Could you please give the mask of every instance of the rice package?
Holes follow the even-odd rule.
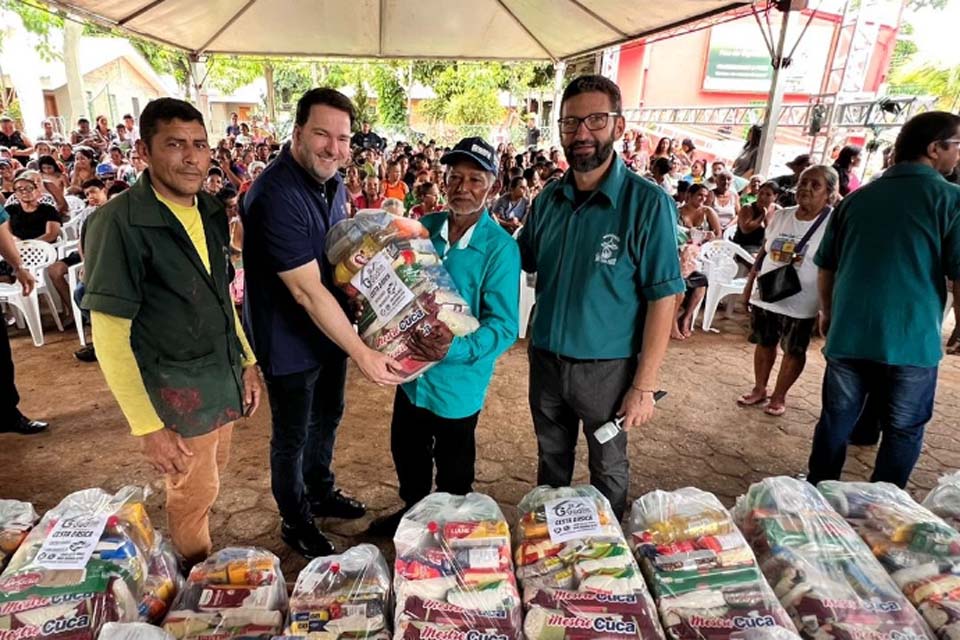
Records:
[[[509,528],[500,509],[492,498],[478,493],[456,496],[445,493],[434,493],[421,500],[406,513],[399,526],[394,539],[396,550],[394,586],[396,601],[394,639],[399,640],[522,640],[521,602],[515,579],[511,552]]]
[[[922,505],[938,516],[942,518],[955,529],[960,530],[960,472],[955,472],[942,476],[938,481],[937,486],[933,488],[924,500]]]
[[[343,640],[352,639],[389,640],[391,589],[391,581],[388,566],[378,548],[369,544],[362,544],[351,548],[341,554],[313,559],[299,574],[290,599],[289,634],[311,640]]]
[[[884,640],[933,638],[932,632],[854,530],[814,487],[805,481],[787,477],[772,477],[752,485],[746,494],[738,499],[734,512],[735,521],[754,551],[764,574],[803,638]]]
[[[467,302],[457,293],[455,284],[442,264],[425,228],[416,220],[394,216],[382,211],[362,211],[353,218],[339,222],[327,233],[326,248],[327,259],[335,266],[334,283],[344,291],[359,314],[359,334],[368,346],[399,361],[407,380],[411,380],[434,364],[425,353],[435,351],[437,339],[447,347],[454,336],[465,336],[480,327]]]
[[[541,486],[528,493],[519,504],[520,519],[515,530],[515,559],[526,612],[524,627],[527,640],[610,640],[630,638],[659,639],[664,637],[657,619],[655,606],[608,501],[592,486],[553,488]]]
[[[37,520],[37,515],[32,504],[16,500],[0,499],[0,571],[4,568],[8,560],[19,547]]]
[[[99,489],[89,489],[70,494],[56,507],[47,512],[16,552],[0,579],[0,639],[57,638],[76,640],[95,640],[104,624],[114,621],[129,622],[150,618],[149,612],[165,611],[176,590],[177,579],[161,559],[165,552],[160,538],[151,525],[144,503],[144,491],[134,487],[125,487],[114,495]]]
[[[287,606],[287,592],[278,557],[268,551],[251,547],[233,547],[217,551],[202,563],[193,567],[183,589],[163,623],[164,630],[178,640],[225,640],[234,639],[253,640],[258,639],[267,640],[282,633]]]
[[[903,490],[890,483],[841,482],[827,481],[818,484],[818,489],[838,512],[851,524],[913,605],[917,608],[939,638],[960,638],[960,534],[928,509],[918,504]]]
[[[102,629],[98,640],[174,640],[173,637],[161,628],[145,623],[140,622],[130,623],[125,623],[109,622]]]
[[[781,628],[795,635],[794,625],[763,577],[753,552],[733,522],[733,518],[713,494],[689,487],[670,492],[654,490],[633,503],[628,524],[629,542],[655,596],[666,637],[679,640],[743,639],[749,631]]]

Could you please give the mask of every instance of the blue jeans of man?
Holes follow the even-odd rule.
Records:
[[[901,487],[905,486],[920,454],[925,426],[932,416],[937,377],[937,367],[899,366],[864,360],[828,358],[822,389],[822,413],[815,430],[809,463],[808,480],[815,485],[818,481],[839,479],[844,465],[847,444],[864,406],[868,393],[883,434],[870,482],[889,482]]]
[[[293,525],[301,525],[312,521],[310,504],[326,499],[333,489],[335,480],[331,465],[336,434],[344,409],[344,390],[346,374],[346,360],[335,360],[306,371],[287,375],[265,377],[272,411],[272,433],[270,446],[271,486],[282,520]]]

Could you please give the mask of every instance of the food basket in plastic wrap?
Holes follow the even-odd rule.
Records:
[[[334,281],[346,294],[358,312],[359,334],[368,346],[397,360],[401,365],[407,380],[415,378],[435,363],[423,360],[417,345],[437,339],[438,332],[448,340],[471,333],[480,327],[468,304],[457,292],[454,282],[442,264],[427,231],[418,221],[391,215],[383,211],[363,211],[353,218],[338,222],[327,234],[326,247],[327,258],[334,267]]]
[[[528,493],[519,504],[520,519],[515,531],[515,557],[526,613],[524,628],[528,640],[609,640],[631,638],[655,639],[664,637],[657,619],[655,606],[608,501],[592,486],[553,488],[541,486]]]
[[[670,492],[657,490],[644,495],[633,503],[628,523],[628,533],[630,544],[653,591],[666,636],[675,640],[738,640],[748,637],[748,633],[780,628],[796,637],[794,625],[763,577],[753,553],[728,512],[713,494],[689,487]]]
[[[362,544],[351,548],[343,553],[314,559],[300,572],[290,597],[289,635],[314,640],[389,640],[391,585],[389,568],[378,548],[369,544]]]
[[[283,631],[287,605],[287,591],[278,558],[267,550],[251,547],[230,547],[218,551],[192,569],[183,590],[164,621],[163,628],[177,640],[190,640],[269,639]]]
[[[177,589],[180,578],[166,548],[151,524],[144,503],[144,491],[135,487],[125,487],[114,495],[99,489],[88,489],[70,494],[56,507],[47,512],[16,552],[0,580],[0,638],[96,639],[103,624],[112,621],[155,620],[165,612]]]
[[[854,528],[914,606],[919,610],[936,634],[942,638],[960,638],[960,534],[928,509],[916,503],[905,491],[889,483],[843,482],[826,481],[818,484],[818,489],[830,503]]]
[[[747,493],[738,499],[734,512],[735,521],[754,550],[764,574],[803,638],[813,639],[858,639],[883,640],[933,638],[929,628],[853,529],[808,482],[788,477],[773,477],[751,485]]]
[[[942,518],[955,529],[960,530],[960,472],[955,472],[942,476],[938,481],[937,486],[933,488],[923,501],[923,506]]]
[[[16,500],[0,499],[0,571],[4,568],[8,560],[19,547],[37,520],[37,515],[32,504]]]
[[[508,526],[500,509],[492,498],[478,493],[456,496],[445,493],[434,493],[421,500],[405,514],[394,537],[396,551],[394,585],[396,601],[394,639],[400,640],[522,640],[521,603],[514,575]]]

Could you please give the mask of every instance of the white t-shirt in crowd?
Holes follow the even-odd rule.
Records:
[[[801,292],[774,303],[760,301],[758,289],[756,285],[751,299],[751,304],[775,313],[799,319],[816,317],[819,309],[817,285],[817,268],[812,259],[816,253],[829,221],[829,212],[827,219],[823,221],[804,247],[798,261],[794,263],[801,283]],[[759,275],[784,267],[794,258],[794,249],[815,220],[803,221],[797,219],[796,214],[799,208],[795,206],[778,210],[766,229],[764,244],[766,253]]]

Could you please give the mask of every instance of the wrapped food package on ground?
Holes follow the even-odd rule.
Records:
[[[509,528],[500,509],[492,498],[478,493],[456,496],[445,493],[434,493],[421,500],[405,514],[394,537],[396,551],[394,585],[396,600],[394,637],[398,639],[417,638],[449,639],[518,640],[522,638],[522,610],[511,557]]]
[[[934,638],[932,632],[854,530],[814,487],[805,481],[787,477],[773,477],[751,485],[747,493],[738,499],[734,512],[735,521],[755,552],[762,571],[803,638],[881,640]]]
[[[19,547],[37,520],[37,515],[32,504],[16,500],[0,499],[0,571],[4,568],[8,560]]]
[[[938,516],[945,520],[954,529],[960,530],[960,472],[954,472],[943,476],[938,481],[937,486],[933,488],[923,501],[922,505]]]
[[[166,609],[176,590],[176,581],[175,570],[154,569],[154,564],[163,553],[159,535],[154,531],[146,511],[144,491],[134,487],[125,487],[114,495],[99,489],[89,489],[70,494],[56,507],[47,512],[16,552],[0,579],[0,639],[50,638],[95,639],[105,623],[113,621],[132,622],[141,617],[141,611]]]
[[[628,527],[630,544],[655,596],[666,637],[676,640],[740,640],[749,636],[747,632],[779,627],[796,637],[794,625],[763,577],[753,553],[728,512],[714,495],[691,487],[669,492],[656,490],[633,502]]]
[[[233,547],[217,551],[202,563],[193,567],[183,589],[163,623],[164,629],[178,640],[191,640],[268,639],[282,633],[287,606],[287,592],[278,557],[263,549]]]
[[[321,640],[388,638],[391,586],[389,568],[378,548],[369,544],[362,544],[351,548],[341,554],[317,558],[311,561],[299,574],[290,599],[289,635]]]
[[[412,380],[435,363],[425,360],[423,345],[431,345],[427,353],[437,349],[437,339],[446,347],[454,337],[465,336],[480,327],[466,301],[459,295],[452,279],[442,264],[426,229],[416,220],[394,216],[382,211],[369,210],[338,223],[327,232],[326,257],[335,268],[334,283],[344,291],[354,307],[359,310],[359,334],[368,346],[399,361],[408,380]]]
[[[818,489],[830,503],[854,528],[910,601],[921,613],[940,638],[960,638],[960,534],[928,509],[916,503],[905,491],[889,483],[841,482],[826,481],[818,484]]]
[[[130,623],[124,623],[110,622],[103,626],[99,636],[98,640],[175,640],[172,636],[162,629],[158,627],[145,623],[140,622]]]
[[[608,501],[592,486],[553,488],[541,486],[528,493],[518,506],[520,519],[515,529],[515,557],[526,613],[524,628],[528,640],[607,640],[631,638],[660,639],[664,637],[657,618],[655,606]]]

